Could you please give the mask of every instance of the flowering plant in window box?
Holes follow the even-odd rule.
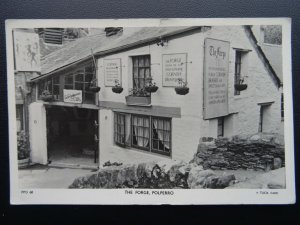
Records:
[[[239,79],[239,83],[234,85],[235,89],[238,91],[242,91],[246,89],[247,89],[247,84],[242,83],[244,82],[244,78],[240,78],[242,79]]]
[[[125,97],[127,105],[150,105],[151,103],[151,98],[149,94],[150,93],[146,91],[145,88],[134,88],[129,91],[130,93],[129,95]]]
[[[49,102],[54,100],[54,96],[48,91],[50,90],[45,90],[41,93],[40,98],[40,99],[46,102]]]
[[[187,87],[187,82],[183,81],[183,79],[181,78],[179,78],[178,81],[179,86],[175,87],[175,90],[176,94],[181,95],[185,95],[189,93],[189,87]]]
[[[30,164],[29,163],[30,152],[29,145],[28,137],[25,132],[26,131],[20,131],[17,135],[17,141],[18,159],[18,167],[21,168],[25,167]]]
[[[155,82],[152,82],[153,78],[152,77],[148,77],[150,78],[147,78],[148,83],[145,87],[145,91],[149,92],[150,93],[155,93],[158,89],[158,87],[157,87]]]
[[[89,91],[96,93],[99,92],[101,88],[98,86],[96,84],[97,79],[94,79],[90,82]]]
[[[116,79],[115,82],[115,86],[112,87],[112,91],[115,93],[120,94],[123,90],[123,88],[120,84],[118,79]]]

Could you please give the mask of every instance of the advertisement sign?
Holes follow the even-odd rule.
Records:
[[[14,40],[15,58],[15,62],[16,70],[19,71],[39,71],[41,70],[40,65],[40,53],[39,42],[39,38],[38,34],[19,31],[14,31]]]
[[[179,54],[163,54],[162,59],[162,68],[163,86],[169,87],[173,87],[178,86],[178,80],[180,77],[183,81],[187,82],[187,54],[185,53],[181,53]]]
[[[82,90],[72,90],[64,89],[63,92],[64,102],[71,103],[82,103]]]
[[[121,59],[104,59],[104,66],[105,82],[105,86],[115,86],[115,80],[119,80],[118,81],[121,85]]]
[[[228,115],[228,79],[229,57],[229,49],[230,43],[226,41],[211,39],[207,38],[205,41],[204,69],[204,119],[214,118],[223,116]]]

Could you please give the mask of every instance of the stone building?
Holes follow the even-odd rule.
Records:
[[[280,102],[281,98],[280,81],[257,41],[250,26],[203,26],[199,27],[168,27],[109,29],[109,37],[102,33],[82,38],[72,42],[45,57],[42,61],[41,75],[31,80],[37,100],[29,105],[30,138],[33,162],[45,164],[49,163],[67,165],[102,166],[109,161],[127,163],[168,159],[191,160],[197,148],[200,137],[229,137],[240,134],[253,134],[258,132],[277,133],[280,128]],[[47,100],[42,95],[46,89],[52,98]],[[149,86],[157,86],[158,90],[149,91]]]

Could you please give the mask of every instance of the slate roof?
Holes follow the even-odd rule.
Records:
[[[149,43],[156,40],[161,37],[170,36],[201,28],[202,27],[146,27],[142,28],[131,28],[133,32],[125,32],[120,35],[115,35],[108,37],[103,33],[87,36],[76,40],[67,44],[62,48],[49,54],[41,60],[41,76],[31,79],[33,81],[56,72],[61,69],[63,69],[78,62],[84,61],[92,58],[91,51],[92,50],[95,56],[99,56],[123,50],[129,49],[136,46]],[[254,41],[255,47],[261,55],[266,64],[269,71],[279,86],[282,84],[275,70],[269,61],[265,53],[259,45],[256,38],[251,29],[251,26],[244,26],[249,33],[250,38]]]
[[[163,36],[172,35],[195,29],[200,27],[148,27],[138,29],[134,32],[125,33],[121,35],[115,35],[110,37],[106,37],[105,34],[98,34],[81,38],[66,45],[62,48],[49,54],[42,59],[41,65],[42,69],[41,72],[42,76],[43,76],[65,67],[73,63],[82,61],[91,58],[91,48],[95,55],[104,54],[115,51],[121,48],[128,48],[132,46],[152,41]]]

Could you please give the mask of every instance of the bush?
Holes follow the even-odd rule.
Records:
[[[20,131],[17,136],[18,152],[18,160],[29,158],[30,154],[29,144],[28,140],[28,136],[26,135],[25,131]]]

